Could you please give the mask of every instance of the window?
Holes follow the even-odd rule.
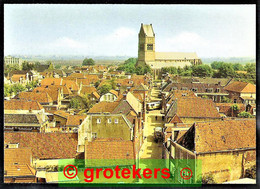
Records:
[[[118,123],[118,119],[115,119],[115,123],[117,124]]]
[[[237,99],[234,99],[234,103],[237,103]]]
[[[153,50],[153,44],[147,44],[147,50]]]
[[[213,88],[210,88],[206,89],[206,92],[210,93],[213,92]]]
[[[198,89],[197,88],[193,88],[192,90],[193,92],[197,92]]]
[[[110,117],[108,120],[108,123],[111,123],[112,121]]]
[[[92,133],[92,138],[97,138],[97,133]]]
[[[221,91],[220,90],[218,87],[216,90],[217,93]]]
[[[97,123],[101,123],[101,119],[97,119]]]

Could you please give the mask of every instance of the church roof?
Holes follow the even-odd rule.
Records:
[[[161,59],[166,60],[170,60],[187,59],[199,59],[196,53],[194,52],[155,52],[155,60],[161,60]]]
[[[154,37],[154,32],[152,26],[153,25],[143,25],[142,23],[142,27],[144,31],[144,32],[146,35],[146,36],[150,37]]]
[[[179,61],[175,61],[173,62],[147,62],[148,65],[153,69],[160,69],[164,67],[180,67],[182,68],[187,65],[187,66],[191,66],[192,64],[188,61],[183,62]]]

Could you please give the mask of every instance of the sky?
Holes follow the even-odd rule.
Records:
[[[96,5],[73,5],[69,4],[65,5],[43,4],[4,4],[4,55],[72,55],[95,56],[130,56],[137,57],[138,45],[138,34],[140,29],[141,23],[148,24],[152,24],[155,34],[155,52],[196,52],[199,57],[251,57],[255,58],[256,46],[256,9],[255,5]]]

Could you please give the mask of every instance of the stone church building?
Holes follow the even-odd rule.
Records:
[[[146,64],[150,66],[154,72],[157,77],[160,73],[161,68],[166,67],[179,67],[183,68],[186,65],[190,66],[191,65],[195,65],[202,64],[202,62],[195,52],[188,53],[186,52],[155,52],[155,34],[153,29],[152,24],[148,25],[141,24],[141,26],[139,34],[138,55],[138,65],[141,65]]]

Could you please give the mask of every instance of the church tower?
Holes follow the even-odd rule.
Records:
[[[155,60],[155,35],[152,26],[152,24],[148,25],[141,24],[141,26],[139,34],[138,53],[138,65],[142,65],[148,62],[154,62]]]

